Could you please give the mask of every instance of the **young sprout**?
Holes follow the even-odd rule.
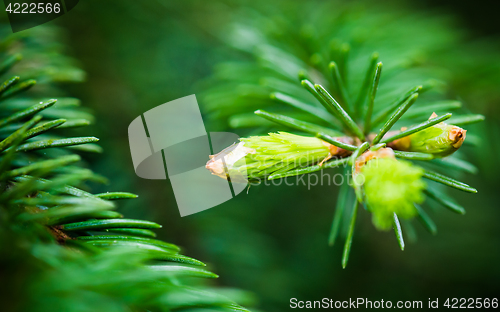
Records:
[[[296,135],[285,132],[279,132],[277,133],[270,133],[266,136],[252,136],[248,138],[242,138],[238,144],[234,144],[215,155],[210,155],[210,160],[206,163],[206,168],[213,174],[226,179],[228,174],[233,182],[235,176],[239,180],[253,180],[265,178],[272,174],[284,172],[301,167],[306,167],[315,164],[321,166],[327,161],[333,158],[348,156],[351,152],[315,137],[311,137]],[[348,143],[348,138],[336,138],[340,142]]]
[[[410,141],[409,151],[428,153],[441,157],[449,156],[460,148],[465,140],[467,131],[457,126],[451,125],[442,122],[433,126],[413,134],[409,137]],[[436,118],[437,116],[434,112],[429,119]]]
[[[356,162],[356,173],[358,176],[355,181],[363,180],[362,188],[363,187],[367,209],[372,213],[372,221],[375,227],[380,230],[390,230],[393,225],[394,214],[401,218],[408,219],[415,217],[418,213],[414,204],[419,204],[423,202],[424,198],[423,191],[426,185],[422,178],[424,173],[424,170],[406,161],[397,160],[391,148],[382,148],[375,152],[369,151],[362,155]]]

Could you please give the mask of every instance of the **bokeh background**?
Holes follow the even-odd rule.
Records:
[[[81,66],[87,73],[86,83],[69,86],[68,92],[96,112],[97,118],[91,134],[99,137],[106,153],[93,161],[93,169],[109,178],[110,186],[95,185],[95,191],[122,190],[139,194],[138,200],[125,202],[119,209],[131,217],[148,218],[163,224],[160,237],[183,247],[186,254],[210,263],[211,269],[220,275],[218,282],[221,286],[237,287],[254,292],[259,300],[258,308],[267,311],[288,311],[290,297],[302,300],[319,300],[324,297],[340,300],[362,297],[374,300],[427,300],[431,298],[491,298],[499,295],[500,269],[500,215],[498,189],[499,184],[500,90],[499,86],[500,26],[495,20],[495,2],[478,1],[473,7],[466,1],[442,1],[355,2],[349,5],[360,9],[368,19],[372,14],[387,16],[387,20],[412,17],[421,24],[429,23],[443,28],[444,37],[436,39],[436,50],[424,60],[448,72],[451,97],[463,100],[471,112],[487,115],[485,124],[467,128],[482,139],[481,145],[464,151],[479,169],[477,176],[468,175],[462,179],[480,191],[475,195],[452,191],[452,195],[468,210],[464,217],[442,209],[430,213],[438,226],[438,235],[434,237],[416,225],[418,239],[409,241],[404,253],[400,251],[393,233],[376,232],[367,213],[360,213],[348,268],[343,270],[340,264],[342,243],[330,248],[327,242],[337,191],[336,187],[320,186],[310,189],[303,186],[259,186],[209,211],[181,218],[177,209],[170,182],[140,179],[134,173],[128,145],[127,127],[135,117],[155,106],[186,95],[206,92],[206,80],[213,76],[215,66],[222,61],[241,59],[241,54],[221,39],[244,9],[292,19],[301,14],[302,1],[107,1],[87,0],[54,22],[66,29],[66,39],[71,49],[69,53],[81,61]],[[209,113],[205,117],[208,131],[221,130],[220,122]],[[394,29],[394,36],[405,36],[405,29]],[[313,10],[316,2],[312,0],[307,9]],[[392,61],[381,54],[384,64]],[[388,42],[380,41],[381,49]],[[203,96],[199,100],[203,110]]]

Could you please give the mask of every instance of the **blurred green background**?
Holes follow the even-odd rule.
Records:
[[[299,1],[107,1],[81,1],[75,9],[53,22],[65,27],[71,55],[79,59],[88,76],[85,83],[70,86],[70,93],[96,112],[97,120],[90,134],[99,137],[106,153],[94,162],[92,169],[110,178],[110,186],[96,186],[95,191],[122,190],[140,194],[138,200],[125,202],[120,208],[131,217],[150,218],[162,224],[161,237],[184,247],[186,254],[205,261],[220,275],[219,285],[243,288],[256,293],[260,300],[259,308],[266,311],[288,311],[290,297],[302,300],[319,300],[324,297],[340,300],[360,297],[375,300],[427,300],[431,298],[491,298],[499,295],[500,269],[500,213],[498,201],[500,137],[499,90],[498,68],[500,25],[492,22],[495,10],[481,5],[469,7],[466,2],[445,1],[372,3],[367,8],[376,8],[377,14],[395,18],[403,11],[424,23],[442,19],[448,36],[427,59],[436,66],[441,66],[450,73],[453,96],[464,100],[470,111],[487,115],[486,123],[466,129],[484,139],[481,146],[464,151],[479,169],[477,176],[467,176],[463,180],[480,190],[476,195],[450,191],[468,211],[464,217],[442,209],[430,213],[438,226],[438,235],[434,237],[417,225],[418,240],[401,253],[392,232],[376,232],[367,213],[360,213],[348,268],[341,270],[341,246],[328,247],[327,242],[337,191],[334,187],[318,186],[309,190],[303,186],[259,186],[215,208],[184,218],[179,217],[170,182],[141,179],[134,174],[128,145],[127,130],[129,123],[143,112],[168,101],[190,94],[205,92],[204,80],[211,76],[217,63],[230,59],[242,59],[241,54],[228,47],[219,37],[242,10],[274,10],[272,14],[291,19],[301,14]],[[206,114],[207,131],[217,131],[222,127]],[[354,6],[364,6],[364,2],[355,2]],[[391,62],[382,54],[381,60]],[[203,110],[203,98],[198,97]],[[446,61],[450,58],[464,61]],[[308,8],[314,10],[312,1]]]

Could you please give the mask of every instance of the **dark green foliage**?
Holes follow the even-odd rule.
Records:
[[[195,259],[182,255],[179,246],[150,238],[156,236],[151,229],[161,228],[159,224],[145,220],[126,219],[116,211],[115,199],[132,199],[138,195],[124,192],[112,192],[96,194],[87,191],[86,181],[102,182],[102,178],[84,167],[88,152],[102,152],[95,137],[66,137],[69,128],[87,126],[94,117],[79,105],[79,101],[71,98],[44,100],[46,93],[59,93],[52,82],[77,82],[83,79],[84,73],[72,64],[72,60],[59,53],[58,43],[52,41],[52,36],[57,37],[57,30],[38,26],[31,34],[21,38],[16,36],[4,37],[2,43],[0,72],[14,71],[21,75],[6,79],[0,88],[0,271],[4,311],[204,311],[248,311],[199,280],[218,278],[216,274],[202,268],[206,264]],[[20,54],[11,55],[11,50],[20,46],[25,58],[19,64]],[[36,83],[31,77],[41,82],[40,90],[30,88]],[[7,28],[4,24],[0,29],[4,33]],[[33,65],[39,59],[42,64]]]

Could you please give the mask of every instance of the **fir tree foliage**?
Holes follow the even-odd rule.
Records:
[[[50,94],[63,94],[55,83],[80,82],[85,76],[72,59],[65,56],[58,29],[42,26],[10,36],[5,35],[10,29],[5,23],[0,29],[2,34],[0,71],[4,81],[0,86],[0,272],[2,281],[3,307],[5,311],[230,311],[248,311],[225,296],[223,289],[219,290],[203,281],[219,277],[206,269],[203,262],[184,255],[178,246],[156,239],[154,230],[162,226],[154,222],[126,218],[116,210],[119,200],[131,200],[138,195],[126,192],[90,193],[85,183],[89,181],[103,183],[106,179],[86,168],[86,158],[89,153],[102,152],[94,136],[72,137],[65,136],[74,128],[87,126],[94,121],[93,114],[81,107],[78,99],[68,97],[46,98]],[[241,291],[238,300],[248,301],[249,296]]]
[[[458,149],[464,144],[474,144],[478,138],[464,129],[470,124],[485,120],[483,115],[457,113],[463,105],[459,101],[446,99],[447,86],[443,81],[450,77],[431,61],[434,54],[458,41],[454,34],[448,31],[446,19],[421,18],[415,11],[398,11],[398,19],[391,19],[368,2],[348,4],[337,1],[286,4],[278,1],[272,7],[261,3],[261,10],[242,10],[231,26],[225,28],[219,37],[238,52],[238,59],[219,64],[213,77],[207,81],[207,90],[202,98],[206,114],[212,117],[214,125],[254,135],[240,141],[251,143],[255,153],[248,153],[245,158],[252,163],[261,159],[274,159],[272,166],[252,165],[261,172],[252,171],[253,178],[279,179],[335,167],[344,167],[344,171],[354,176],[364,174],[364,183],[352,183],[356,197],[354,207],[343,207],[352,200],[344,198],[338,200],[329,241],[333,245],[345,214],[350,218],[342,262],[344,268],[347,264],[358,208],[362,206],[373,214],[373,223],[379,230],[394,228],[400,247],[405,248],[399,218],[417,217],[432,234],[436,232],[429,217],[420,206],[426,196],[455,212],[464,214],[464,208],[447,197],[439,184],[474,194],[476,189],[449,176],[469,172],[474,166],[465,160]],[[268,149],[269,141],[283,134],[275,131],[295,131],[297,142],[319,139],[324,143],[339,148],[333,153],[327,151],[299,163],[289,164],[287,156],[296,153],[305,153],[308,149],[294,148],[294,140],[286,142],[287,149]],[[392,157],[381,156],[375,152],[381,148],[390,150]],[[279,11],[300,12],[283,18]],[[349,192],[341,191],[339,196],[351,196]]]

